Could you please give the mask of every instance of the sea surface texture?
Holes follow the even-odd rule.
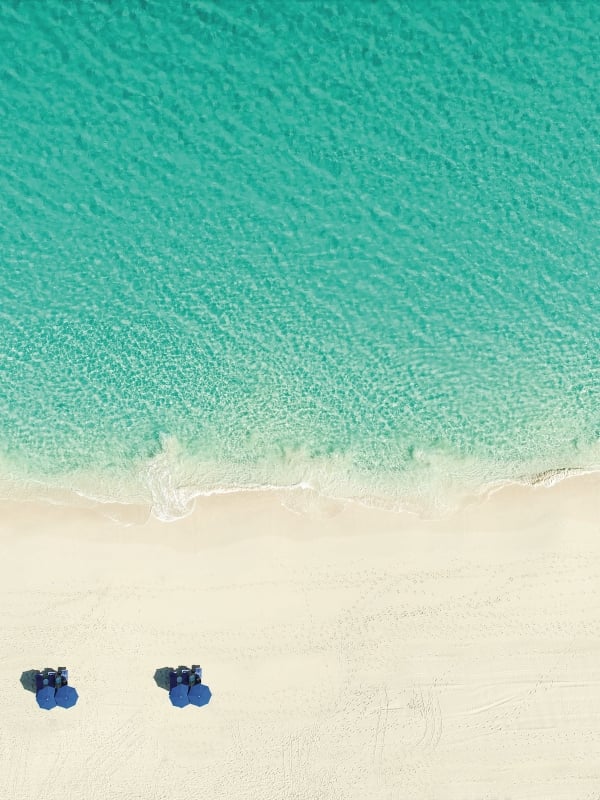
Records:
[[[303,487],[325,496],[435,512],[500,481],[540,479],[600,465],[599,3],[589,2],[390,2],[270,2],[5,0],[0,6],[0,481],[9,493],[21,486],[67,489],[104,499],[150,503],[160,517],[183,515],[195,494],[258,487]]]

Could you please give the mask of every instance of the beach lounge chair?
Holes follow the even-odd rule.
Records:
[[[192,665],[191,672],[190,680],[190,684],[201,683],[202,675],[202,668],[198,665]]]
[[[169,697],[173,706],[183,708],[189,704],[188,694],[189,686],[189,670],[180,667],[169,672]]]

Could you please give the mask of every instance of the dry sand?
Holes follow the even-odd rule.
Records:
[[[598,799],[600,787],[600,478],[592,475],[573,478],[549,489],[510,487],[446,520],[428,523],[411,516],[317,504],[302,515],[286,509],[275,495],[244,495],[203,499],[191,517],[172,524],[149,521],[128,526],[105,518],[108,509],[76,509],[37,503],[4,503],[1,516],[0,695],[0,799],[15,800],[128,799],[369,800]],[[18,678],[25,669],[66,664],[81,698],[75,709],[41,712]],[[199,661],[214,698],[207,708],[174,709],[152,678],[159,667]]]

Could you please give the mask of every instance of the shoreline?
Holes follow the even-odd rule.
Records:
[[[13,531],[48,538],[98,537],[139,547],[158,542],[168,548],[173,541],[184,550],[186,536],[194,548],[206,546],[213,548],[271,536],[300,542],[323,538],[337,540],[369,535],[364,531],[372,528],[376,535],[406,537],[413,542],[421,535],[444,535],[449,537],[448,546],[457,532],[481,530],[496,535],[524,528],[528,530],[549,517],[592,523],[596,521],[600,541],[600,473],[594,471],[565,477],[555,484],[524,484],[513,482],[500,485],[443,516],[425,517],[409,511],[402,512],[368,506],[352,501],[333,500],[310,493],[310,501],[297,506],[290,504],[288,492],[266,491],[228,493],[198,497],[193,511],[186,516],[166,522],[153,516],[148,507],[139,505],[102,503],[83,498],[81,505],[35,499],[0,500],[3,522],[0,526],[0,543],[5,540],[1,533],[8,523]]]
[[[0,480],[0,503],[17,498],[26,504],[39,502],[63,507],[84,508],[99,507],[109,509],[111,518],[137,524],[150,517],[166,522],[175,522],[193,515],[197,508],[213,498],[226,497],[245,497],[269,495],[291,510],[301,514],[308,512],[315,506],[332,507],[352,507],[387,512],[401,516],[407,514],[420,519],[448,519],[472,505],[478,505],[497,493],[515,487],[550,488],[565,481],[590,475],[600,475],[600,465],[594,464],[584,467],[561,467],[525,473],[520,477],[493,480],[469,487],[455,488],[456,492],[431,503],[431,497],[426,503],[421,496],[422,505],[415,503],[414,498],[402,501],[389,495],[331,494],[309,481],[301,481],[291,485],[281,484],[226,485],[209,489],[195,489],[187,485],[173,486],[172,478],[168,481],[172,492],[181,494],[179,514],[172,515],[159,500],[132,493],[125,499],[77,488],[53,486],[40,480],[28,480],[6,479]]]

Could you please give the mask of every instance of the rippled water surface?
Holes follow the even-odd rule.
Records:
[[[600,16],[597,3],[319,2],[312,3],[108,2],[7,1],[0,5],[0,451],[4,476],[110,497],[150,499],[164,517],[184,512],[193,493],[263,485],[311,485],[323,493],[392,505],[445,506],[451,497],[487,483],[600,463],[600,282],[598,57]]]

